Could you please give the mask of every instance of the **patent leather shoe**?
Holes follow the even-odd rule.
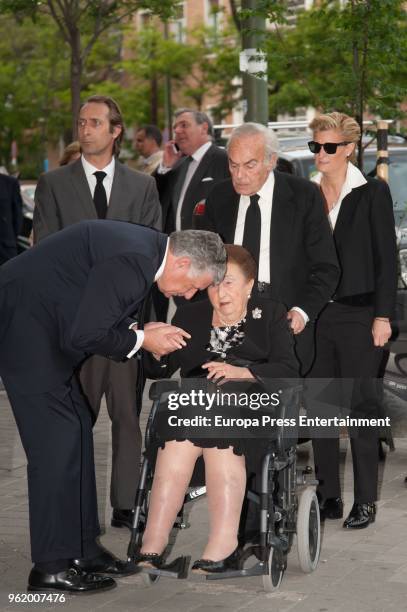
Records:
[[[111,589],[115,587],[116,583],[113,578],[93,573],[86,573],[79,568],[72,568],[53,574],[43,572],[33,568],[29,574],[27,591],[42,591],[46,590],[57,591],[62,591],[74,593],[88,593]]]
[[[343,502],[340,497],[332,498],[321,499],[318,497],[319,501],[320,515],[320,520],[330,519],[334,520],[337,519],[341,519],[343,516]]]
[[[200,559],[194,562],[193,566],[191,568],[193,572],[202,574],[211,573],[220,573],[230,571],[236,571],[241,569],[240,564],[241,555],[240,553],[240,549],[236,548],[229,556],[224,559],[217,561],[206,559]]]
[[[135,565],[141,567],[153,567],[157,569],[161,567],[163,560],[163,555],[156,553],[144,553],[138,552],[135,556],[134,561]]]
[[[376,505],[373,503],[354,503],[350,513],[344,522],[342,527],[349,529],[358,529],[365,528],[371,523],[375,522],[376,509]]]
[[[81,569],[86,572],[96,572],[104,574],[111,574],[117,576],[121,576],[130,575],[136,573],[136,568],[134,562],[122,561],[117,558],[108,551],[103,551],[96,557],[89,559],[74,559],[72,562],[73,566]]]

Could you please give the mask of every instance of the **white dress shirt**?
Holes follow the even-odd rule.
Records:
[[[332,231],[334,231],[336,223],[343,199],[354,189],[367,183],[367,181],[360,170],[350,162],[348,162],[346,176],[338,199],[328,214],[328,218]],[[320,186],[321,183],[322,173],[317,173],[311,180]]]
[[[141,347],[144,341],[144,330],[137,330],[137,323],[132,323],[128,328],[133,330],[136,334],[137,339],[136,343],[134,347],[126,357],[130,359]],[[168,253],[169,243],[169,238],[167,241],[166,249],[163,260],[154,278],[154,283],[158,280],[163,273]]]
[[[106,173],[106,175],[103,180],[103,185],[105,189],[106,193],[107,201],[107,205],[109,202],[112,186],[114,176],[115,166],[115,158],[113,157],[107,166],[102,169],[97,168],[88,162],[82,154],[81,159],[83,167],[87,180],[91,194],[92,198],[94,197],[94,193],[97,181],[94,173],[98,171],[102,171]]]

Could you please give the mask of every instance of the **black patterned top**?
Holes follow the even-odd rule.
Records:
[[[225,359],[229,350],[238,346],[243,342],[245,336],[244,329],[244,325],[246,321],[246,317],[234,325],[218,327],[213,326],[211,329],[210,340],[206,350],[219,355],[223,359]]]

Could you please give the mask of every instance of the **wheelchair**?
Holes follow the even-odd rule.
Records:
[[[273,592],[279,588],[287,565],[287,558],[296,537],[299,564],[303,573],[311,573],[316,569],[319,561],[321,538],[319,505],[315,490],[318,481],[310,479],[311,468],[297,469],[296,460],[297,431],[293,432],[282,426],[276,428],[262,461],[261,472],[257,478],[256,491],[247,489],[247,500],[258,507],[258,536],[254,544],[248,543],[242,550],[240,562],[241,569],[219,573],[205,574],[206,581],[240,577],[261,576],[265,592]],[[149,493],[151,489],[153,474],[149,459],[144,456],[136,499],[131,536],[127,552],[128,561],[133,562],[141,545],[144,527],[148,511]],[[147,586],[151,586],[162,576],[181,579],[187,579],[190,557],[182,556],[157,568],[143,567],[137,568]],[[152,383],[149,396],[153,402],[146,429],[146,448],[151,441],[152,429],[158,408],[168,395],[179,390],[179,380],[161,380]],[[294,416],[298,420],[301,388],[297,386],[283,392],[278,409],[278,417],[282,419]],[[183,507],[179,513],[174,528],[182,529],[187,527],[184,517],[185,505],[207,493],[205,486],[189,489],[185,496]]]

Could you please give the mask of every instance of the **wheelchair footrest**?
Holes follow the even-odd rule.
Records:
[[[225,572],[206,574],[205,576],[206,580],[217,580],[233,578],[240,577],[249,577],[263,575],[267,572],[267,567],[266,563],[262,562],[258,562],[251,567],[239,570],[233,570]]]
[[[180,556],[169,563],[161,566],[160,568],[154,568],[142,567],[141,571],[152,575],[163,576],[173,578],[182,579],[186,579],[188,575],[188,571],[191,558],[190,556]]]

